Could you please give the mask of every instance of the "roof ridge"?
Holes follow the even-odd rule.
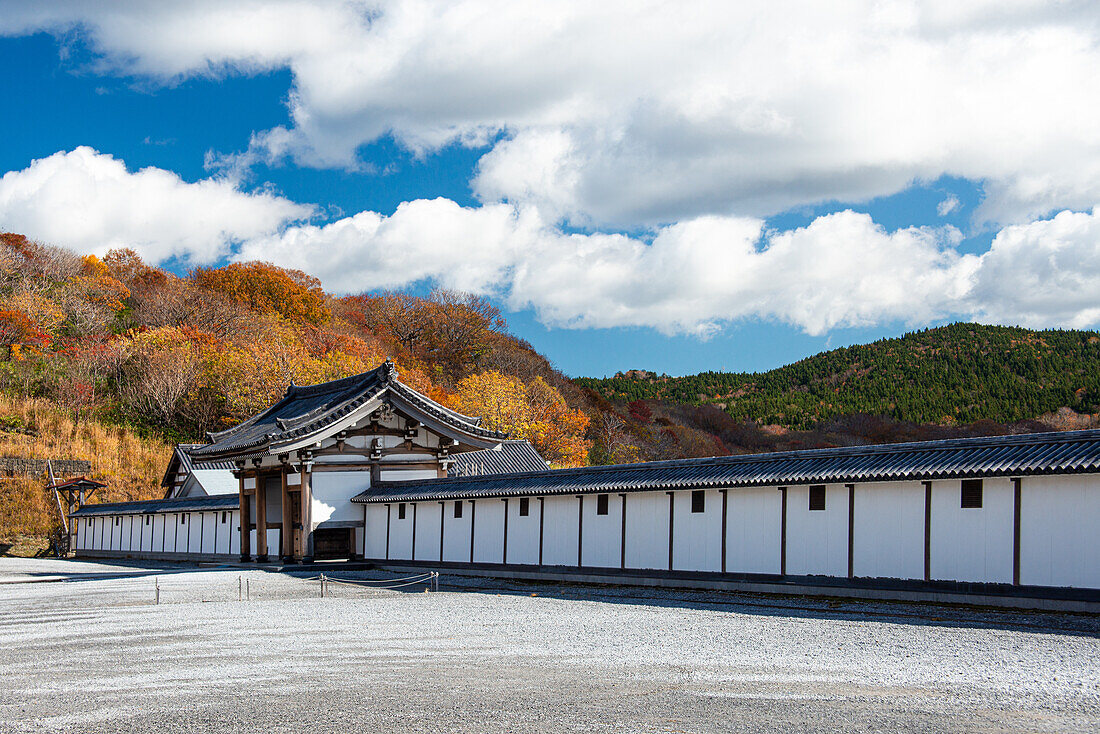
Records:
[[[909,451],[921,452],[957,448],[1003,445],[1062,443],[1092,438],[1100,439],[1100,428],[1072,431],[942,439],[914,442],[806,449],[750,454],[674,459],[660,461],[578,467],[478,476],[450,477],[435,479],[433,483],[461,483],[476,480],[490,480],[547,473],[562,475],[574,475],[588,473],[607,473],[632,470],[649,470],[674,467],[720,465],[819,457],[823,455],[850,456],[899,453]],[[400,481],[379,481],[374,486],[385,487],[400,485]]]

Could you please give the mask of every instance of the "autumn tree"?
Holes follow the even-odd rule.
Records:
[[[529,386],[514,377],[490,370],[464,378],[457,386],[456,401],[458,409],[465,413],[480,416],[486,427],[508,433],[511,437],[528,439],[544,457],[559,466],[576,466],[584,464],[589,447],[583,436],[590,420],[582,411],[570,409],[558,392],[539,377]]]
[[[319,280],[299,270],[284,269],[269,263],[256,262],[234,263],[221,268],[198,268],[192,271],[191,278],[196,284],[224,294],[260,312],[276,313],[289,320],[320,325],[328,322],[332,315],[326,303],[326,297]]]

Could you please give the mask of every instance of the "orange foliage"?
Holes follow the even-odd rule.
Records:
[[[321,325],[330,321],[332,314],[326,304],[326,298],[319,281],[301,271],[281,268],[265,262],[232,263],[222,268],[211,269],[197,268],[191,274],[192,280],[199,285],[224,294],[243,304],[262,312],[278,314],[291,321]]]

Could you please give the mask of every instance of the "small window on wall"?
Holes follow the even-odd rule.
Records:
[[[966,479],[961,481],[961,508],[982,508],[983,484],[983,479]]]
[[[223,511],[221,514],[221,523],[224,524],[227,522],[227,512]]]
[[[454,501],[454,515],[453,515],[455,519],[461,519],[463,515],[463,501]]]
[[[406,503],[399,503],[398,508],[398,519],[402,520],[406,518]]]
[[[691,494],[691,513],[705,513],[705,490],[694,490]]]
[[[826,485],[811,485],[809,488],[809,511],[824,511],[826,508]]]
[[[524,497],[519,499],[519,516],[529,516],[529,498]]]
[[[115,519],[115,524],[116,526],[120,525],[120,520],[121,518],[116,516]]]
[[[609,495],[605,494],[601,494],[597,496],[597,515],[608,515]]]
[[[149,525],[151,520],[151,516],[147,515],[145,518],[145,525]]]

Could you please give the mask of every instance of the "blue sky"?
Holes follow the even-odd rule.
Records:
[[[126,245],[170,269],[259,257],[314,273],[335,293],[391,288],[424,292],[435,284],[486,294],[503,309],[512,329],[570,375],[603,375],[638,367],[677,375],[707,370],[764,370],[828,349],[961,319],[1039,327],[1094,327],[1099,319],[1100,254],[1094,205],[1100,194],[1095,127],[1097,21],[1077,5],[1046,13],[959,16],[949,5],[885,4],[888,14],[828,13],[797,29],[759,4],[733,10],[702,2],[698,26],[677,16],[674,3],[617,19],[569,5],[548,29],[525,21],[540,14],[539,5],[342,3],[323,5],[288,0],[271,6],[243,2],[232,16],[217,4],[40,7],[16,2],[0,25],[0,90],[18,105],[0,121],[0,226],[86,252]],[[1017,44],[1004,59],[983,44],[992,34]],[[795,58],[778,45],[811,31]],[[748,13],[761,38],[740,35]]]

